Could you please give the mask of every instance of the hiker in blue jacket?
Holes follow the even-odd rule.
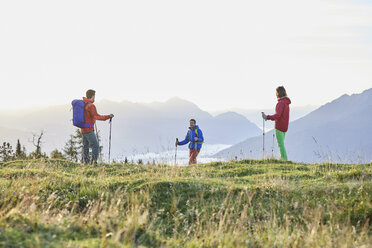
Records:
[[[191,119],[190,122],[190,126],[188,131],[184,140],[179,142],[177,138],[176,145],[176,146],[180,145],[184,145],[188,143],[189,143],[189,165],[193,164],[197,164],[197,160],[196,159],[202,147],[202,145],[204,141],[203,134],[199,127],[196,123],[195,119]]]

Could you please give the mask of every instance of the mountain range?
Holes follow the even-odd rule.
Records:
[[[177,98],[172,98],[165,102],[141,103],[135,103],[127,101],[115,102],[103,100],[95,104],[100,114],[115,113],[112,125],[112,157],[116,158],[150,152],[162,152],[174,149],[175,138],[183,139],[186,135],[189,119],[194,117],[205,135],[206,144],[225,144],[233,146],[218,153],[213,157],[226,159],[239,158],[262,158],[263,152],[262,129],[242,115],[248,115],[253,113],[256,123],[260,121],[257,117],[259,112],[237,109],[238,113],[234,111],[221,112],[214,116],[188,101]],[[286,146],[290,160],[302,162],[368,162],[372,160],[372,88],[360,94],[344,95],[335,100],[316,109],[303,117],[296,119],[301,114],[300,110],[291,111],[291,120],[286,139]],[[32,143],[33,134],[38,135],[40,131],[44,131],[42,150],[47,153],[56,148],[61,150],[71,134],[75,132],[76,128],[72,126],[72,112],[70,104],[42,108],[7,111],[0,111],[0,142],[10,142],[14,147],[18,138],[29,152],[35,149]],[[275,138],[272,130],[265,134],[265,157],[280,157]],[[103,153],[107,154],[109,131],[109,123],[97,121],[97,125],[101,138],[101,144],[104,148]],[[303,111],[302,115],[314,107],[308,106]],[[266,127],[270,127],[266,121]]]
[[[228,109],[224,111],[215,111],[211,113],[214,115],[218,115],[222,113],[231,111],[242,115],[255,124],[259,127],[262,128],[263,122],[262,124],[261,112],[263,112],[267,114],[274,114],[275,110],[275,106],[274,105],[272,109],[252,109],[236,108]],[[291,110],[291,120],[293,121],[301,118],[305,116],[319,107],[319,106],[312,105],[308,105],[306,106],[302,106],[292,107]],[[269,122],[265,123],[265,128],[268,129],[273,129],[274,127],[274,123],[272,122]]]
[[[176,138],[183,139],[188,129],[189,118],[195,118],[203,133],[207,144],[225,144],[232,145],[251,137],[258,136],[262,132],[258,127],[243,116],[234,112],[227,112],[214,116],[202,110],[196,105],[188,101],[178,98],[173,98],[165,102],[141,103],[134,103],[126,101],[120,102],[114,102],[103,100],[95,104],[100,114],[115,114],[112,124],[112,157],[122,158],[134,154],[152,152],[160,152],[173,149]],[[62,149],[71,134],[73,134],[76,128],[72,126],[72,113],[70,104],[42,108],[11,111],[0,111],[0,142],[7,141],[14,145],[18,137],[30,152],[33,148],[32,141],[33,133],[37,135],[42,129],[44,132],[42,149],[48,153],[54,149]],[[102,139],[101,143],[104,147],[103,153],[107,153],[109,130],[109,122],[97,121],[97,127]]]

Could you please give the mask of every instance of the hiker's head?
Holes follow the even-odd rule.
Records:
[[[194,119],[190,119],[190,128],[191,128],[195,127],[196,123],[196,120]]]
[[[95,90],[89,89],[88,91],[87,89],[86,96],[87,98],[93,100],[94,100],[95,96]]]
[[[282,86],[280,86],[276,88],[276,94],[277,98],[279,98],[286,97],[287,95],[285,88]]]

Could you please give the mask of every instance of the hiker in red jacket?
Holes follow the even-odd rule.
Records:
[[[290,110],[289,105],[291,104],[291,100],[288,97],[285,88],[282,86],[276,88],[276,95],[278,99],[278,102],[276,106],[276,113],[273,115],[265,115],[265,113],[262,113],[262,115],[263,119],[275,121],[275,132],[277,139],[278,145],[280,149],[281,159],[286,161],[288,160],[287,155],[286,149],[284,143],[285,136],[288,129],[289,122],[289,118]]]
[[[114,117],[114,114],[106,115],[99,115],[94,104],[95,98],[95,90],[89,89],[86,93],[86,97],[82,97],[85,104],[84,118],[86,124],[92,124],[92,126],[88,128],[81,128],[81,132],[83,136],[83,160],[84,164],[92,163],[96,165],[99,153],[99,144],[96,136],[94,132],[94,125],[96,120],[100,120],[104,121]],[[92,157],[90,161],[89,154],[89,147],[92,147]]]

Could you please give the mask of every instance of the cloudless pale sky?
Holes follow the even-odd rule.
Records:
[[[232,108],[274,108],[276,86],[284,84],[295,106],[312,105],[321,105],[344,94],[358,93],[372,87],[372,1],[350,0],[314,0],[220,1],[216,0],[178,1],[174,0],[102,1],[26,1],[0,1],[0,109],[28,107],[70,103],[72,99],[83,96],[88,87],[97,90],[97,99],[124,100],[139,102],[164,101],[175,96],[190,100],[205,110],[214,110]]]

